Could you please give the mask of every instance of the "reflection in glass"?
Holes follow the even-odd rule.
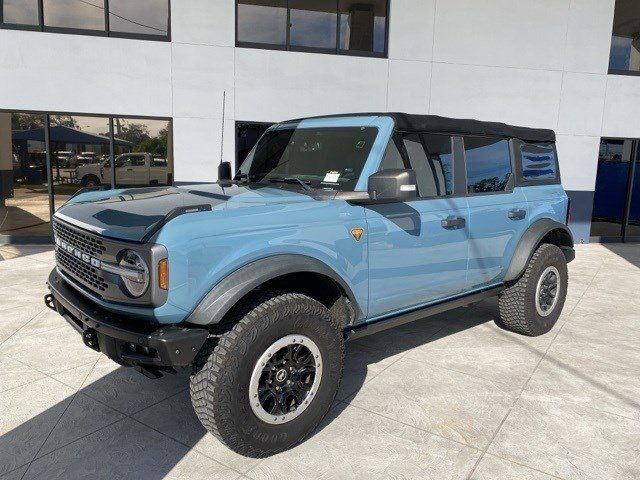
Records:
[[[158,120],[119,118],[114,118],[114,130],[116,187],[146,186],[153,185],[172,185],[173,173],[172,138],[169,120]]]
[[[291,46],[311,47],[319,48],[332,49],[336,49],[337,21],[337,4],[334,2],[329,2],[325,0],[290,0],[289,4],[290,10],[290,42]]]
[[[591,236],[620,237],[622,234],[622,225],[627,192],[628,178],[633,150],[633,140],[603,139],[600,145],[594,200],[592,215]]]
[[[640,240],[640,157],[636,155],[636,161],[634,173],[633,187],[629,215],[629,220],[626,232],[626,238],[633,237],[634,240]]]
[[[476,193],[505,191],[508,185],[511,174],[511,168],[509,148],[507,140],[481,137],[464,137],[465,156],[467,175],[467,188],[469,193]]]
[[[546,180],[554,180],[557,175],[557,163],[554,149],[552,144],[522,144],[520,148],[522,161],[522,173],[523,179],[527,181]]]
[[[70,28],[90,30],[105,30],[105,19],[104,4],[103,0],[43,0],[44,18],[44,22],[45,26],[62,28]]]
[[[161,35],[166,36],[168,32],[168,0],[109,0],[109,27],[111,31],[116,32],[155,35]]]
[[[352,51],[384,53],[385,49],[387,5],[387,0],[372,0],[364,1],[340,0],[340,50]]]
[[[44,115],[0,112],[0,234],[13,237],[30,236],[44,236],[50,234],[49,223],[49,200],[47,184],[46,159],[46,152],[44,138]]]
[[[239,0],[237,6],[237,34],[239,42],[270,44],[271,45],[286,45],[287,29],[287,0]]]
[[[50,115],[50,140],[52,175],[55,207],[57,209],[82,187],[96,187],[102,185],[110,186],[109,167],[110,149],[108,117],[98,117],[63,115]]]
[[[236,125],[236,146],[237,152],[236,165],[236,169],[240,168],[240,167],[255,144],[270,125],[270,124],[259,123],[237,122]]]
[[[0,4],[3,10],[3,22],[9,24],[32,25],[39,25],[38,0],[2,0]]]
[[[640,3],[632,0],[616,1],[613,25],[613,29],[610,53],[609,67],[611,70],[626,71],[640,71]]]

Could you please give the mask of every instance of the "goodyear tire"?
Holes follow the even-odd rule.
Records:
[[[215,346],[208,344],[196,359],[190,385],[192,403],[198,417],[207,430],[236,452],[249,457],[266,457],[290,448],[300,442],[314,430],[327,413],[335,397],[341,379],[344,357],[344,341],[339,323],[321,303],[303,294],[273,291],[260,294],[237,308],[227,323],[229,327]]]
[[[500,326],[514,332],[529,336],[536,336],[544,334],[551,330],[560,316],[566,297],[568,281],[568,276],[566,260],[560,248],[551,244],[542,244],[534,253],[528,264],[524,273],[517,281],[506,288],[499,300],[499,320],[495,322]]]

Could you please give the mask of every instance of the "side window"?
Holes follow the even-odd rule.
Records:
[[[131,165],[134,166],[145,166],[145,156],[141,155],[131,156]]]
[[[152,158],[152,162],[151,166],[154,167],[166,167],[167,165],[167,161],[164,159],[158,159],[154,158],[153,160]]]
[[[450,135],[434,134],[422,134],[422,140],[430,165],[435,177],[439,196],[452,195],[454,188],[454,178],[453,174],[454,170],[453,161],[452,143]]]
[[[438,196],[438,189],[435,171],[431,168],[430,163],[422,143],[420,134],[410,134],[403,137],[403,142],[408,155],[411,167],[415,171],[418,185],[418,190],[420,197],[433,197]]]
[[[382,161],[378,170],[397,169],[404,169],[405,167],[401,154],[396,145],[392,138],[389,142]]]
[[[520,148],[521,152],[522,166],[522,176],[525,181],[554,180],[557,178],[557,161],[553,145],[549,143],[541,144],[523,143]]]
[[[464,146],[467,177],[467,193],[485,193],[506,191],[509,187],[512,174],[508,141],[504,139],[466,136],[464,140]]]

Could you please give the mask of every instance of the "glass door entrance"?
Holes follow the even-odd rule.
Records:
[[[596,241],[627,241],[640,240],[640,169],[638,165],[640,154],[640,140],[634,139],[601,139],[596,182],[592,215],[591,232],[592,239]]]

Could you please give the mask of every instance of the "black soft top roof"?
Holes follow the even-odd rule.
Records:
[[[538,129],[516,126],[495,122],[488,122],[471,119],[459,119],[430,115],[421,115],[391,112],[375,112],[373,113],[360,113],[329,115],[310,118],[323,118],[353,116],[385,116],[393,118],[397,130],[408,132],[425,132],[490,136],[511,137],[531,142],[555,142],[556,137],[554,131],[549,129]]]

